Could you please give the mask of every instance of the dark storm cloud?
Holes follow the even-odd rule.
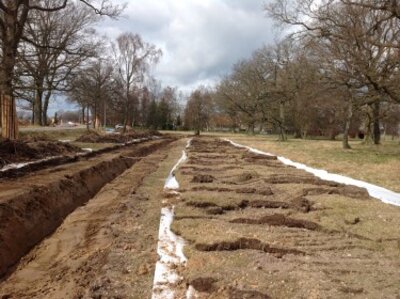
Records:
[[[141,34],[146,40],[155,44],[163,50],[164,54],[160,63],[154,71],[154,75],[165,84],[175,85],[185,90],[192,88],[200,84],[212,84],[222,76],[228,72],[233,64],[240,59],[248,57],[254,50],[273,41],[274,35],[271,22],[266,18],[262,9],[263,1],[253,0],[162,0],[130,0],[122,18],[118,22],[107,20],[101,24],[100,31],[114,38],[120,33],[128,31]]]

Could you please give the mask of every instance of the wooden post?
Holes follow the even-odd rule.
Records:
[[[1,136],[7,139],[14,140],[18,138],[18,121],[16,111],[15,98],[11,96],[2,94],[1,97],[1,119],[2,127]]]

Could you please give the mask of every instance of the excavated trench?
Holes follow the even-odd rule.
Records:
[[[172,138],[165,138],[154,141],[149,141],[117,149],[115,152],[108,150],[90,159],[37,172],[18,179],[7,179],[0,184],[0,276],[4,276],[12,271],[15,264],[33,247],[54,231],[62,222],[64,218],[95,195],[103,186],[121,174],[142,158],[176,140]]]

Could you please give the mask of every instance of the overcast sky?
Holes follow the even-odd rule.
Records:
[[[265,44],[269,44],[274,42],[276,34],[271,20],[266,17],[262,7],[266,0],[115,0],[115,2],[128,3],[127,7],[122,16],[116,21],[104,17],[97,29],[100,33],[108,36],[110,40],[114,40],[120,33],[131,32],[140,34],[145,41],[155,44],[163,50],[163,57],[153,72],[156,79],[161,80],[163,85],[175,86],[186,94],[201,84],[211,86],[231,70],[232,65],[240,59],[249,57],[253,51]],[[49,112],[51,114],[62,106],[64,110],[75,110],[76,105],[65,102],[62,96],[50,103]]]
[[[104,19],[98,27],[99,32],[113,39],[123,32],[139,33],[145,41],[153,43],[163,50],[163,56],[159,64],[153,71],[154,76],[165,85],[177,86],[181,90],[188,92],[200,84],[213,85],[220,77],[229,72],[231,66],[241,58],[246,58],[256,49],[265,44],[273,43],[275,35],[271,21],[266,18],[263,9],[264,0],[125,0],[128,5],[121,18],[117,21]]]

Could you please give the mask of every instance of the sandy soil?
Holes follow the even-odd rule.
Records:
[[[182,201],[176,205],[176,217],[172,227],[173,231],[188,241],[184,251],[188,259],[187,268],[181,270],[187,281],[198,291],[198,298],[400,298],[400,257],[399,208],[387,205],[368,197],[366,190],[324,181],[297,169],[285,166],[274,158],[258,155],[232,146],[220,140],[208,138],[193,139],[187,163],[180,168],[177,177],[181,187]]]
[[[178,141],[143,158],[121,175],[101,189],[99,193],[84,206],[77,209],[67,217],[57,231],[37,246],[23,258],[15,271],[0,284],[0,298],[149,298],[152,288],[154,268],[157,260],[156,248],[159,223],[164,180],[173,164],[181,152],[184,141]]]
[[[175,286],[180,298],[186,298],[184,293],[190,285],[196,292],[191,298],[231,299],[298,298],[400,298],[400,225],[399,208],[387,205],[369,197],[366,190],[324,181],[297,169],[283,165],[274,157],[267,157],[248,152],[216,138],[195,138],[187,150],[188,158],[175,172],[179,186],[179,196],[172,196],[163,190],[165,180],[172,167],[181,156],[188,140],[184,139],[163,145],[150,155],[144,148],[139,155],[131,155],[124,149],[118,155],[121,161],[132,161],[123,174],[116,172],[106,180],[108,184],[93,193],[90,200],[67,216],[58,229],[30,251],[0,284],[0,298],[151,298],[155,267],[158,257],[156,252],[162,202],[175,205],[175,215],[171,230],[185,240],[184,254],[188,259],[186,266],[175,269],[185,279]],[[0,208],[9,200],[32,190],[50,196],[43,186],[61,178],[71,181],[70,166],[77,171],[94,164],[90,161],[82,161],[68,166],[64,165],[40,171],[31,176],[8,181],[0,185]],[[18,209],[5,209],[24,219],[37,218],[37,204],[34,199],[25,211],[31,209],[32,213],[21,214]],[[115,152],[94,159],[118,164],[123,171],[123,164],[114,160]],[[46,215],[51,218],[57,216],[55,207]],[[98,168],[87,177],[104,172],[104,168]]]

